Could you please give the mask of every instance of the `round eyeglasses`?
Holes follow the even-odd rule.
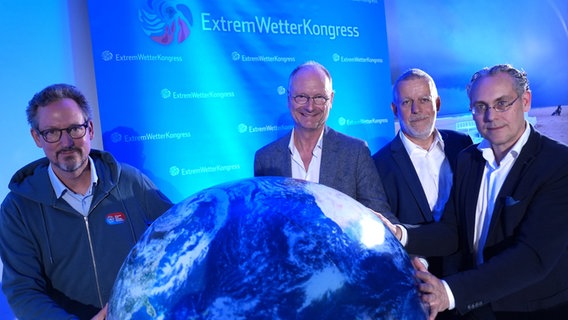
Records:
[[[63,131],[67,132],[71,138],[75,139],[79,139],[84,137],[86,133],[89,124],[87,120],[85,123],[78,125],[73,125],[67,128],[63,129],[48,129],[40,131],[38,129],[37,131],[43,138],[46,142],[51,143],[55,143],[60,141]]]
[[[330,98],[327,97],[322,95],[319,95],[312,97],[305,95],[301,94],[299,95],[293,96],[293,99],[296,103],[301,104],[305,104],[309,103],[310,99],[312,100],[315,105],[325,105]]]

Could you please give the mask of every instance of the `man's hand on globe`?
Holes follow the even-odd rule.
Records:
[[[392,223],[380,213],[370,209],[383,223],[396,237],[399,241],[402,239],[402,230],[396,225]]]

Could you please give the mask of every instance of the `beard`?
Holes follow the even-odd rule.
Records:
[[[67,172],[74,172],[82,168],[84,164],[88,161],[88,157],[84,157],[82,150],[75,148],[69,148],[61,150],[57,153],[57,162],[54,163],[55,166],[61,170]],[[72,154],[68,153],[73,150]],[[62,152],[65,152],[65,154],[61,155]]]
[[[418,118],[409,119],[409,121],[401,124],[404,128],[403,132],[407,132],[411,136],[420,139],[425,139],[429,137],[433,133],[435,120],[429,117],[422,117]],[[426,124],[417,127],[412,126],[412,123],[418,120],[428,120],[429,122],[426,126]]]

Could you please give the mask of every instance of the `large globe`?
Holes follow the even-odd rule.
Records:
[[[118,275],[109,304],[108,319],[115,320],[171,319],[427,319],[426,312],[421,304],[410,260],[397,240],[371,211],[343,193],[322,185],[288,178],[265,177],[246,179],[219,185],[199,192],[176,205],[154,222],[129,254]]]

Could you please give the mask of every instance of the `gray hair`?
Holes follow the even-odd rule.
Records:
[[[398,87],[400,82],[409,80],[418,79],[425,79],[428,83],[435,99],[438,95],[437,88],[433,79],[429,74],[422,70],[417,68],[411,68],[398,77],[395,81],[393,85],[392,95],[393,103],[395,103],[398,99]]]
[[[91,120],[92,118],[92,109],[86,99],[86,98],[75,86],[67,84],[54,84],[45,88],[41,91],[35,94],[31,100],[30,100],[26,109],[27,119],[28,122],[32,128],[37,129],[39,125],[37,117],[38,110],[40,107],[44,107],[54,102],[67,98],[74,100],[80,108],[86,121]]]
[[[466,88],[469,99],[471,100],[471,91],[473,87],[477,82],[480,79],[487,76],[493,76],[499,73],[506,73],[513,79],[513,83],[514,89],[518,95],[522,95],[525,92],[530,90],[529,86],[529,82],[525,71],[516,69],[512,65],[508,64],[500,64],[494,66],[490,68],[486,67],[474,73],[469,83]]]

